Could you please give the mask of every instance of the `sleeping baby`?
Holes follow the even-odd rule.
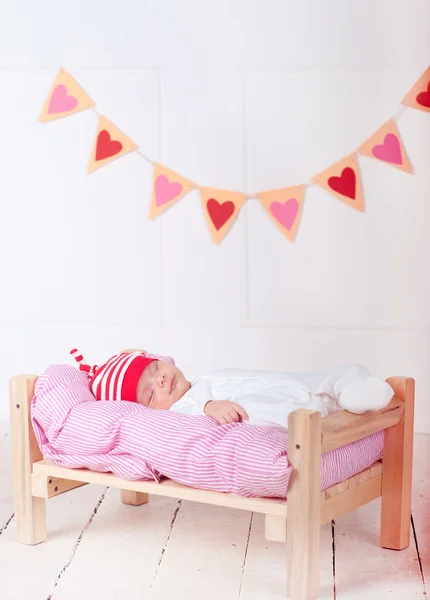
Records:
[[[103,365],[90,367],[76,349],[70,352],[80,365],[80,370],[87,372],[91,389],[97,400],[121,400],[132,401],[157,410],[168,410],[189,415],[204,415],[214,418],[220,425],[241,421],[257,425],[280,425],[286,427],[289,413],[299,408],[318,410],[324,416],[340,410],[346,410],[358,414],[371,410],[381,409],[388,405],[394,394],[390,385],[384,381],[372,376],[363,366],[355,364],[316,373],[288,373],[267,371],[226,369],[207,373],[189,383],[172,358],[140,352],[124,353],[113,356]]]

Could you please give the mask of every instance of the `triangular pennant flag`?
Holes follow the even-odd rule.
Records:
[[[100,115],[97,131],[96,138],[88,167],[88,173],[92,173],[97,169],[137,149],[137,145],[120,130],[107,119]]]
[[[75,80],[65,69],[61,68],[49,93],[42,111],[39,122],[47,122],[72,115],[95,106],[94,102],[91,99]]]
[[[305,186],[301,185],[263,192],[257,195],[261,203],[274,223],[286,236],[291,242],[294,242],[299,224],[303,206]]]
[[[356,154],[352,154],[312,178],[312,181],[321,187],[352,207],[360,211],[364,211],[364,206],[363,193],[358,162]]]
[[[154,163],[151,209],[150,210],[150,219],[154,219],[191,190],[196,187],[196,185],[170,169],[158,163]]]
[[[403,105],[421,110],[423,111],[430,112],[430,66],[415,84],[405,97],[402,102]]]
[[[394,120],[391,119],[371,136],[358,150],[360,154],[368,156],[389,164],[408,173],[413,173],[413,169],[401,140],[400,133]]]
[[[200,188],[201,198],[205,214],[214,242],[218,244],[226,234],[232,225],[240,210],[247,198],[246,194],[236,192],[232,192],[210,188]]]

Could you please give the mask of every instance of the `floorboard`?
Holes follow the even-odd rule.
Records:
[[[164,600],[171,598],[178,600],[236,600],[239,596],[251,523],[251,514],[248,512],[188,502],[183,502],[174,525],[170,539],[154,583],[151,599]]]
[[[14,518],[0,537],[0,580],[1,584],[0,597],[4,600],[45,600],[50,599],[56,580],[80,544],[84,543],[86,529],[106,489],[99,486],[86,486],[49,500],[48,508],[48,540],[36,546],[29,546],[16,543],[16,531]]]
[[[245,569],[241,598],[245,600],[285,600],[286,580],[286,547],[284,543],[268,542],[264,536],[264,515],[254,515]],[[330,522],[321,528],[321,589],[320,600],[333,600],[333,564],[332,541],[332,528]]]
[[[337,519],[335,525],[335,536],[336,600],[362,600],[365,594],[368,599],[387,600],[411,600],[415,598],[422,598],[424,592],[415,545],[413,539],[409,548],[401,552],[379,548],[380,498],[366,505]]]
[[[96,600],[111,599],[117,600],[148,598],[156,574],[171,532],[171,524],[176,515],[179,505],[177,500],[160,497],[152,497],[148,504],[140,506],[129,506],[121,503],[118,490],[110,489],[76,553],[72,563],[58,583],[53,600],[92,599]]]
[[[10,519],[13,513],[12,482],[12,466],[11,455],[10,436],[5,422],[0,421],[0,531],[3,531]]]
[[[414,465],[412,505],[413,522],[419,560],[423,581],[427,594],[430,595],[430,435],[416,435],[414,449]]]

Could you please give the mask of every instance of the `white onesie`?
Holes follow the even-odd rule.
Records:
[[[205,374],[194,380],[189,391],[171,407],[171,411],[191,415],[203,415],[207,401],[230,400],[242,406],[249,416],[249,424],[287,426],[288,414],[299,408],[318,410],[324,416],[343,409],[359,414],[369,410],[378,410],[388,405],[394,394],[391,386],[384,381],[372,376],[362,365],[352,364],[323,372],[311,373],[286,373],[266,371],[254,371],[226,369]]]

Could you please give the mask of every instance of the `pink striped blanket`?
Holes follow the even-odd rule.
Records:
[[[89,388],[86,375],[68,365],[52,365],[37,380],[31,406],[31,417],[36,438],[43,455],[59,465],[71,468],[85,468],[102,472],[111,472],[119,477],[131,480],[153,480],[159,482],[165,477],[189,486],[252,497],[285,497],[292,469],[287,456],[287,431],[280,427],[261,427],[238,423],[222,426],[209,417],[184,415],[166,411],[156,411],[135,403],[96,401]],[[362,471],[381,457],[383,448],[383,431],[323,455],[321,466],[321,490]]]

